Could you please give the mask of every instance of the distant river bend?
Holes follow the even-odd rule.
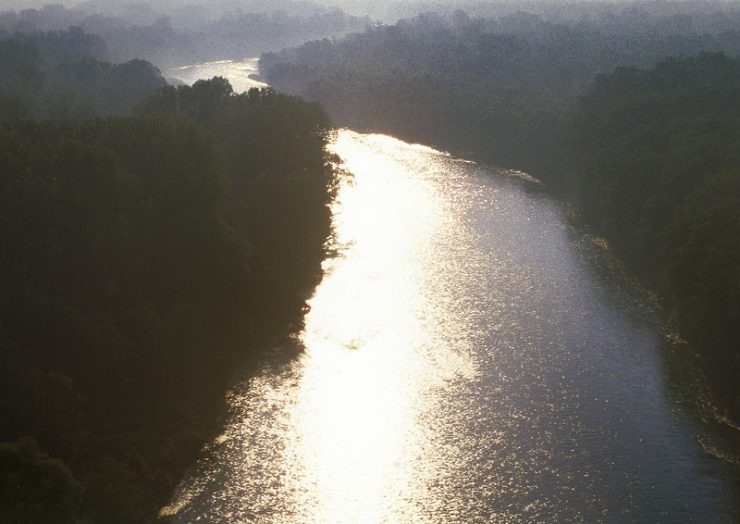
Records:
[[[222,432],[207,448],[164,512],[176,522],[359,523],[607,522],[733,522],[738,517],[732,467],[712,453],[712,434],[688,408],[684,397],[671,379],[673,365],[659,318],[613,268],[605,248],[569,225],[560,206],[528,180],[383,135],[365,135],[342,129],[331,146],[351,174],[343,177],[333,211],[337,255],[324,262],[325,276],[309,304],[304,330],[284,342],[305,348],[299,358],[287,364],[267,363],[258,375],[246,379],[228,394],[230,413]]]

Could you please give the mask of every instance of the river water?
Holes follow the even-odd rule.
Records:
[[[221,60],[194,64],[170,69],[166,71],[167,76],[183,83],[191,84],[200,79],[207,79],[217,76],[223,77],[229,80],[235,92],[240,93],[250,89],[268,87],[266,83],[255,79],[259,74],[259,58],[252,58],[241,61],[229,60]]]
[[[356,523],[609,522],[733,522],[738,517],[732,466],[711,452],[712,435],[668,374],[672,364],[663,326],[647,300],[615,270],[605,247],[570,225],[561,206],[546,195],[536,182],[513,172],[498,171],[390,137],[341,130],[331,147],[343,160],[346,169],[333,210],[337,255],[324,262],[325,277],[310,301],[303,330],[284,342],[304,349],[298,358],[288,363],[267,363],[257,375],[244,380],[228,394],[229,414],[221,434],[210,443],[163,513],[177,522]]]

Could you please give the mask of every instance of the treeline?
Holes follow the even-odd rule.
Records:
[[[598,233],[606,237],[629,267],[658,290],[683,330],[707,358],[717,387],[740,415],[740,389],[737,378],[740,367],[740,353],[737,341],[740,337],[740,59],[706,52],[696,57],[667,59],[651,69],[620,68],[608,75],[599,76],[580,102],[573,123],[572,155],[576,160],[571,188],[576,194],[585,218]]]
[[[337,41],[321,40],[277,53],[263,54],[261,62],[263,73],[277,90],[298,94],[323,103],[337,123],[358,128],[376,129],[462,151],[469,151],[486,160],[522,169],[552,173],[552,166],[561,163],[565,142],[561,130],[578,95],[584,91],[595,75],[625,64],[650,66],[662,58],[676,54],[694,54],[704,50],[740,52],[740,30],[724,31],[715,35],[679,32],[642,33],[626,26],[619,32],[602,28],[600,23],[562,24],[546,21],[534,15],[519,13],[495,19],[472,19],[459,11],[450,17],[427,14],[389,26],[383,26]]]
[[[312,39],[344,35],[350,32],[362,31],[369,23],[369,18],[349,15],[338,9],[330,9],[305,2],[286,2],[283,10],[277,3],[267,11],[263,3],[245,3],[244,8],[234,9],[209,3],[172,6],[162,11],[147,3],[85,2],[76,8],[68,9],[60,5],[48,5],[42,8],[0,12],[0,35],[47,33],[54,31],[66,31],[72,26],[96,37],[107,46],[105,59],[118,63],[136,59],[146,59],[163,68],[185,65],[200,61],[243,58],[258,55],[262,52],[299,44]]]
[[[228,82],[218,78],[188,87],[158,87],[137,102],[133,114],[84,117],[78,115],[40,119],[7,110],[0,122],[0,329],[0,521],[17,523],[113,522],[153,522],[212,427],[233,368],[257,359],[258,342],[284,329],[299,316],[306,297],[319,278],[324,243],[330,232],[329,202],[334,188],[333,160],[323,150],[331,127],[321,106],[263,89],[235,96]],[[43,114],[35,94],[24,101],[32,114]],[[2,76],[5,101],[24,93],[7,89],[9,75]],[[6,67],[18,55],[0,52],[0,67]],[[24,38],[14,37],[9,45],[30,50]],[[118,88],[136,89],[136,79]]]
[[[389,24],[424,13],[437,13],[447,16],[460,9],[475,18],[499,18],[514,14],[536,15],[540,19],[550,22],[578,25],[584,22],[595,23],[607,30],[613,28],[622,33],[626,25],[635,30],[654,34],[659,31],[694,31],[705,33],[737,28],[740,17],[740,4],[735,0],[700,0],[667,2],[662,0],[628,0],[617,2],[586,2],[575,0],[556,2],[545,0],[502,0],[494,2],[487,0],[406,0],[399,2],[388,2],[376,0],[343,0],[341,4],[346,11],[354,13],[360,12],[368,14],[373,19]],[[234,2],[251,3],[256,0],[221,0]]]
[[[75,27],[68,30],[43,33],[16,34],[5,38],[0,37],[0,117],[22,116],[49,117],[67,117],[130,113],[139,101],[154,90],[165,86],[166,82],[158,70],[148,62],[137,59],[115,65],[106,60],[109,54],[107,44],[99,37],[85,33]]]
[[[495,164],[529,171],[578,204],[589,224],[611,241],[617,254],[652,288],[659,290],[667,307],[717,372],[715,384],[740,416],[740,391],[736,379],[740,364],[736,341],[740,335],[740,159],[737,148],[740,101],[740,61],[727,55],[740,53],[740,31],[731,30],[700,34],[691,30],[693,21],[707,21],[707,12],[687,16],[680,32],[671,29],[676,17],[664,18],[661,31],[643,32],[644,25],[605,28],[605,21],[557,24],[523,13],[497,19],[472,19],[459,12],[448,18],[428,14],[334,42],[323,40],[261,58],[263,72],[274,87],[322,102],[338,124],[385,132],[463,152]],[[667,58],[672,55],[695,56],[691,58]]]

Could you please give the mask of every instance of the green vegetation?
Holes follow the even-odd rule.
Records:
[[[691,339],[698,342],[711,363],[710,370],[723,378],[715,382],[735,407],[740,407],[740,395],[735,378],[740,365],[737,341],[740,336],[740,59],[706,53],[697,57],[665,60],[652,69],[621,68],[609,75],[599,76],[580,104],[574,123],[573,149],[579,161],[573,183],[586,220],[601,234],[609,238],[619,255],[661,294]]]
[[[242,58],[257,55],[262,52],[297,45],[312,39],[342,35],[350,32],[363,30],[370,22],[369,18],[352,16],[336,8],[330,8],[304,0],[275,0],[268,2],[252,0],[248,2],[205,2],[201,3],[145,2],[95,1],[79,3],[75,8],[67,8],[62,5],[46,5],[39,9],[24,9],[18,12],[0,10],[0,38],[16,34],[32,38],[42,35],[48,42],[49,31],[67,33],[69,27],[79,35],[78,43],[98,41],[96,59],[124,62],[134,59],[146,59],[163,68],[167,68],[205,61]],[[56,51],[52,48],[49,52],[68,60],[67,49],[63,47]]]
[[[0,513],[9,522],[151,522],[203,442],[234,366],[255,361],[260,343],[294,321],[318,276],[330,225],[328,204],[334,189],[333,160],[324,150],[331,126],[321,106],[263,89],[235,96],[226,80],[216,78],[187,87],[168,87],[155,67],[141,59],[112,65],[105,40],[74,30],[0,35],[0,341]],[[740,33],[612,32],[597,24],[562,25],[519,14],[499,20],[472,20],[458,12],[448,21],[429,15],[334,42],[323,41],[262,58],[268,78],[275,86],[325,103],[338,123],[387,132],[471,153],[493,163],[527,169],[576,201],[594,230],[610,239],[617,254],[664,298],[665,304],[706,357],[718,388],[740,414],[737,383],[740,285],[740,60],[711,51],[740,49]],[[160,34],[131,27],[126,34]],[[672,54],[692,54],[696,57],[664,59]]]
[[[85,98],[97,92],[109,114],[136,104],[136,114],[84,117],[50,101],[43,53],[20,37],[0,42],[0,240],[0,452],[0,514],[4,522],[144,522],[154,520],[213,425],[234,367],[255,361],[260,342],[282,330],[298,317],[306,296],[316,284],[330,226],[328,204],[334,188],[332,160],[323,150],[331,127],[321,107],[263,89],[235,96],[227,82],[218,78],[188,87],[160,87],[155,69],[141,61],[116,66],[87,57],[63,67],[74,79],[58,91]],[[145,93],[147,97],[119,104],[115,93]],[[29,119],[29,115],[57,115],[52,119]],[[39,89],[13,88],[24,82]],[[95,78],[77,84],[74,78]]]
[[[18,34],[0,41],[0,118],[8,117],[7,111],[18,105],[8,101],[8,97],[19,97],[26,101],[27,112],[38,118],[49,117],[81,117],[105,114],[129,114],[140,100],[154,90],[165,86],[166,82],[156,68],[146,61],[136,59],[125,63],[114,64],[101,60],[107,55],[107,46],[100,38],[85,34],[78,29],[70,28],[69,30],[50,33]]]
[[[326,40],[262,57],[262,68],[272,86],[322,102],[338,124],[387,132],[470,154],[498,165],[528,170],[567,198],[575,200],[590,226],[610,240],[616,252],[648,286],[660,292],[667,309],[705,357],[717,390],[740,417],[740,391],[736,379],[740,366],[737,344],[740,331],[740,60],[712,50],[738,51],[738,31],[699,34],[672,30],[673,18],[659,21],[651,32],[640,32],[640,23],[609,29],[597,23],[555,24],[521,13],[496,20],[473,20],[459,12],[449,19],[428,14],[334,42]],[[673,54],[693,54],[695,58],[669,58]]]
[[[653,66],[660,59],[676,54],[693,54],[705,50],[740,52],[740,31],[700,34],[668,31],[674,19],[665,19],[646,34],[639,24],[625,22],[621,28],[611,29],[598,22],[556,23],[522,12],[495,19],[472,19],[460,11],[449,17],[427,14],[389,26],[382,26],[339,40],[310,42],[298,48],[261,55],[262,72],[275,89],[321,102],[338,125],[386,132],[454,150],[468,152],[485,161],[538,173],[552,182],[563,176],[568,124],[577,97],[586,90],[596,74],[608,72],[621,65]]]

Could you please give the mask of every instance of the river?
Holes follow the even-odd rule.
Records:
[[[240,93],[250,89],[268,87],[266,83],[256,79],[259,74],[258,58],[241,60],[222,60],[199,63],[170,69],[166,72],[166,76],[186,84],[191,84],[200,79],[207,79],[216,76],[220,76],[228,79],[236,93]]]
[[[259,373],[240,382],[228,394],[229,414],[220,435],[210,443],[163,513],[177,522],[360,523],[593,522],[732,522],[738,517],[734,467],[713,453],[712,433],[671,378],[674,365],[664,326],[645,295],[619,272],[604,244],[570,225],[562,206],[547,195],[536,182],[518,173],[496,170],[389,137],[340,130],[330,148],[343,159],[345,171],[333,209],[336,255],[324,261],[325,276],[309,303],[302,330],[283,342],[303,348],[294,361],[266,363]]]

